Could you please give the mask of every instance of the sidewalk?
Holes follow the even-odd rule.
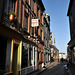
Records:
[[[46,70],[55,63],[53,61],[51,64],[47,65],[46,64],[46,68],[42,68],[39,70],[37,70],[31,73],[27,74],[28,75],[38,75],[42,72]]]

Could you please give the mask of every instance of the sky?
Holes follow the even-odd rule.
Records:
[[[52,33],[53,31],[52,39],[53,41],[55,36],[56,47],[58,48],[60,54],[60,52],[62,52],[66,53],[67,56],[67,45],[70,40],[70,34],[69,21],[69,17],[67,15],[69,4],[70,0],[42,0],[43,3],[45,8],[45,13],[48,13],[50,16],[50,28]]]

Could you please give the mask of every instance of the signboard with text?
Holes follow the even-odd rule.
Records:
[[[31,25],[32,27],[36,27],[39,26],[39,19],[32,19],[32,24]]]

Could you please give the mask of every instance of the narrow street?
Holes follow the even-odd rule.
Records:
[[[50,67],[45,71],[37,75],[71,75],[69,71],[68,72],[64,69],[64,65],[67,63],[65,62],[57,64],[57,62],[55,62],[54,65],[53,65]]]

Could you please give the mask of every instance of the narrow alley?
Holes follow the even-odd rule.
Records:
[[[51,63],[53,64],[51,65],[49,65],[48,68],[47,68],[44,70],[40,72],[36,72],[36,71],[30,74],[27,75],[72,75],[69,69],[65,69],[67,68],[65,67],[67,63],[68,62],[61,62],[55,61]]]
[[[50,67],[45,71],[39,74],[40,75],[72,75],[68,72],[67,71],[64,67],[64,66],[66,63],[65,61],[64,63],[60,63],[56,64],[56,63],[52,66]]]

